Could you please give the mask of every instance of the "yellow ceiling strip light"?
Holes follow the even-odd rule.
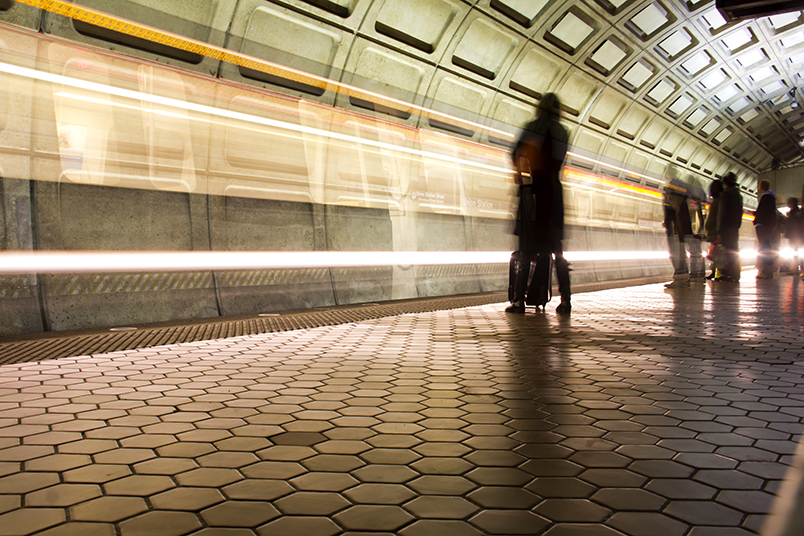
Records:
[[[654,198],[661,199],[661,192],[655,189],[647,188],[642,186],[604,177],[600,175],[576,169],[577,168],[564,167],[564,173],[565,177],[570,180],[585,183],[593,183],[607,189],[614,189],[624,191]]]
[[[581,155],[568,150],[567,155],[572,157],[601,165],[608,168],[623,172],[636,177],[643,178],[647,180],[661,184],[665,184],[664,180],[654,177],[642,174],[593,158]]]
[[[358,98],[471,130],[485,132],[505,140],[514,140],[515,136],[510,133],[429,109],[332,80],[268,62],[260,59],[155,28],[61,0],[19,0],[17,2],[106,29],[166,46],[233,64],[241,67],[266,73],[288,80]]]

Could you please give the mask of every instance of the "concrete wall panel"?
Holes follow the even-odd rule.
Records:
[[[640,149],[635,149],[628,157],[628,158],[625,162],[634,168],[640,170],[646,170],[652,157],[650,154],[649,154],[639,150]]]
[[[471,81],[439,70],[431,83],[431,105],[433,109],[478,123],[483,123],[493,94],[491,89],[476,84]],[[476,134],[467,128],[451,125],[438,120],[430,119],[429,126],[469,136]]]
[[[336,25],[356,31],[363,21],[367,11],[375,0],[267,0],[274,4],[290,8],[297,12],[305,13],[310,19],[327,20]]]
[[[66,183],[52,183],[58,190],[58,217],[62,228],[61,243],[51,242],[52,235],[40,236],[40,248],[50,250],[96,250],[100,251],[137,250],[179,251],[191,249],[190,195],[177,193],[77,185]]]
[[[652,114],[646,109],[638,104],[633,104],[622,117],[617,125],[616,133],[621,136],[633,142],[634,140],[638,138],[642,130],[652,117]]]
[[[332,205],[328,205],[326,209],[327,251],[391,251],[393,247],[393,229],[389,210],[370,209]],[[336,303],[342,304],[376,300],[388,300],[392,298],[394,281],[392,267],[381,269],[371,269],[363,276],[366,269],[349,270],[353,277],[334,277],[338,270],[333,270],[333,287]]]
[[[373,28],[378,32],[420,52],[431,55],[449,40],[448,31],[455,19],[466,11],[465,6],[452,0],[409,0],[403,3],[391,0],[383,3],[378,12]]]
[[[490,0],[489,6],[494,10],[517,22],[525,28],[531,28],[535,23],[539,16],[550,4],[549,0]]]
[[[416,214],[418,241],[421,251],[463,251],[471,248],[471,240],[467,233],[467,223],[463,216],[421,212]],[[418,293],[419,296],[432,296],[479,292],[480,285],[473,267],[434,267],[423,266],[415,268]]]
[[[41,10],[32,7],[27,5],[15,2],[12,0],[5,0],[0,3],[0,21],[32,29],[38,30],[40,25],[42,14]]]
[[[535,117],[535,108],[531,105],[525,103],[521,101],[500,95],[495,99],[497,102],[493,107],[493,113],[492,117],[496,120],[506,124],[518,127],[522,126]]]
[[[676,160],[684,164],[689,163],[693,155],[700,147],[700,142],[692,138],[686,138],[680,145],[675,155]]]
[[[673,157],[676,153],[679,147],[686,137],[685,133],[679,129],[672,129],[662,141],[659,147],[659,152],[663,155],[669,157]]]
[[[568,68],[568,64],[541,48],[531,45],[523,51],[521,59],[515,69],[509,83],[511,89],[535,99],[540,99],[542,95],[554,89],[559,78]]]
[[[268,5],[262,0],[241,0],[237,5],[229,31],[227,46],[245,54],[274,63],[287,66],[322,77],[339,79],[343,65],[354,37],[353,30],[302,15],[296,11],[276,5]],[[333,102],[334,94],[319,87],[271,74],[226,63],[221,63],[220,76],[226,78],[308,98],[316,98],[324,102]]]
[[[642,146],[655,151],[659,146],[667,133],[674,128],[671,123],[659,117],[654,117],[650,123],[642,133],[639,142]]]
[[[626,162],[628,155],[632,149],[630,146],[616,140],[610,139],[606,145],[604,151],[603,150],[602,155],[617,162]],[[620,172],[612,168],[602,167],[600,171],[606,174],[611,174],[615,176],[619,176]]]
[[[605,142],[605,138],[601,135],[589,129],[581,127],[575,137],[573,144],[574,146],[594,154],[599,154]]]
[[[68,295],[49,294],[47,297],[50,328],[56,331],[97,327],[118,326],[183,319],[216,317],[219,313],[215,305],[215,291],[211,289],[160,290],[144,292],[132,291]],[[50,277],[46,279],[45,288],[54,287],[54,278]]]
[[[595,125],[608,130],[616,122],[620,115],[628,105],[628,100],[618,92],[606,87],[595,100],[588,117],[588,121]]]
[[[51,182],[37,182],[37,211],[40,228],[39,249],[50,250],[130,251],[145,250],[175,251],[190,250],[194,246],[193,239],[206,230],[206,213],[194,214],[202,220],[193,220],[192,198],[189,194]],[[50,329],[59,330],[159,321],[180,318],[196,318],[218,315],[214,290],[211,285],[195,285],[193,277],[161,274],[71,276],[67,274],[45,277],[44,291]],[[159,286],[164,277],[175,277],[182,282],[171,288]],[[57,227],[61,232],[46,232]]]
[[[34,117],[39,114],[34,111],[34,98],[36,86],[33,80],[5,73],[0,73],[0,148],[27,150],[31,148],[31,137],[29,133],[33,130]],[[27,32],[8,32],[0,34],[0,54],[35,56],[38,44],[34,36]],[[10,175],[9,160],[17,158],[19,151],[10,151],[0,162],[0,174],[20,178],[17,174]],[[25,162],[30,161],[25,157]]]
[[[435,69],[432,65],[383,47],[365,39],[358,38],[351,51],[345,71],[346,82],[355,86],[408,102],[419,103],[427,83],[433,76]],[[352,110],[357,102],[362,112],[368,109],[375,109],[370,103],[360,103],[356,99],[340,95],[336,104]],[[390,112],[393,117],[407,119],[409,115]]]
[[[204,2],[183,1],[165,2],[158,0],[133,0],[125,2],[110,2],[103,0],[81,0],[80,4],[122,18],[136,21],[147,25],[218,46],[224,46],[226,31],[232,18],[236,3],[219,0]],[[146,40],[78,21],[56,16],[50,16],[45,19],[44,31],[75,41],[83,42],[153,60],[208,74],[216,74],[219,64],[217,60],[164,45],[159,45]]]
[[[9,289],[5,292],[0,292],[0,299],[4,303],[0,311],[0,336],[44,332],[38,298],[35,296],[38,291],[35,277],[31,276],[22,279],[16,276],[0,278],[0,286]]]
[[[211,197],[210,214],[211,242],[212,249],[218,251],[315,251],[315,241],[313,208],[310,204],[247,198],[231,197]]]
[[[455,65],[487,80],[495,80],[505,69],[512,60],[512,52],[524,42],[522,38],[498,24],[476,14],[467,19],[464,24],[465,30],[457,40],[457,44],[452,53],[451,62]]]
[[[309,21],[291,12],[268,7],[259,7],[253,11],[249,17],[243,36],[242,53],[267,59],[271,61],[293,66],[323,77],[330,77],[333,66],[337,66],[336,55],[341,47],[343,40],[342,31]],[[281,52],[288,55],[287,61],[282,61]]]
[[[579,70],[573,69],[565,80],[556,91],[561,101],[563,109],[568,113],[574,116],[581,116],[601,88],[601,84],[591,77]]]

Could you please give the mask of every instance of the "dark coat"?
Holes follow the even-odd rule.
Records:
[[[562,125],[547,114],[544,114],[526,126],[519,138],[512,153],[514,164],[518,168],[523,158],[527,160],[532,182],[532,186],[520,186],[520,197],[519,212],[515,232],[520,238],[520,250],[536,251],[551,248],[554,243],[563,239],[564,233],[564,208],[563,189],[560,178],[568,146],[568,134]]]
[[[766,226],[769,228],[775,228],[777,224],[776,195],[771,189],[762,194],[755,212],[754,226]]]
[[[664,225],[667,234],[676,234],[683,243],[685,237],[693,234],[688,202],[688,197],[670,186],[664,188],[663,195]]]
[[[714,197],[710,205],[705,225],[706,237],[705,237],[708,242],[714,242],[717,238],[718,234],[717,229],[719,212],[721,200],[720,199],[720,194],[718,197]]]
[[[719,236],[736,235],[742,223],[743,207],[742,197],[737,186],[733,186],[725,189],[721,194],[718,217],[717,232]]]

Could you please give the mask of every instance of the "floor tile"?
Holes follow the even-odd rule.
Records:
[[[570,317],[556,317],[553,312],[509,316],[499,304],[394,316],[344,324],[13,365],[0,367],[0,533],[67,535],[194,534],[207,536],[284,535],[293,536],[538,534],[548,536],[743,536],[757,533],[772,504],[804,428],[804,372],[798,368],[804,311],[788,302],[804,285],[789,278],[759,288],[750,279],[736,286],[703,285],[666,292],[660,285],[578,294]]]
[[[136,497],[102,497],[73,506],[69,511],[71,520],[105,522],[115,523],[142,513],[148,511],[148,506],[143,498]]]

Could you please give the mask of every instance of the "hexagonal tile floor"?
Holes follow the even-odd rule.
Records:
[[[507,534],[544,534],[548,536],[736,536],[758,533],[804,429],[804,368],[797,363],[803,352],[804,282],[780,275],[774,281],[755,281],[747,271],[742,284],[709,284],[669,290],[653,285],[575,295],[572,316],[555,316],[553,302],[545,313],[505,314],[505,303],[396,316],[345,324],[2,366],[0,370],[0,535],[274,535],[399,534],[405,536]]]

